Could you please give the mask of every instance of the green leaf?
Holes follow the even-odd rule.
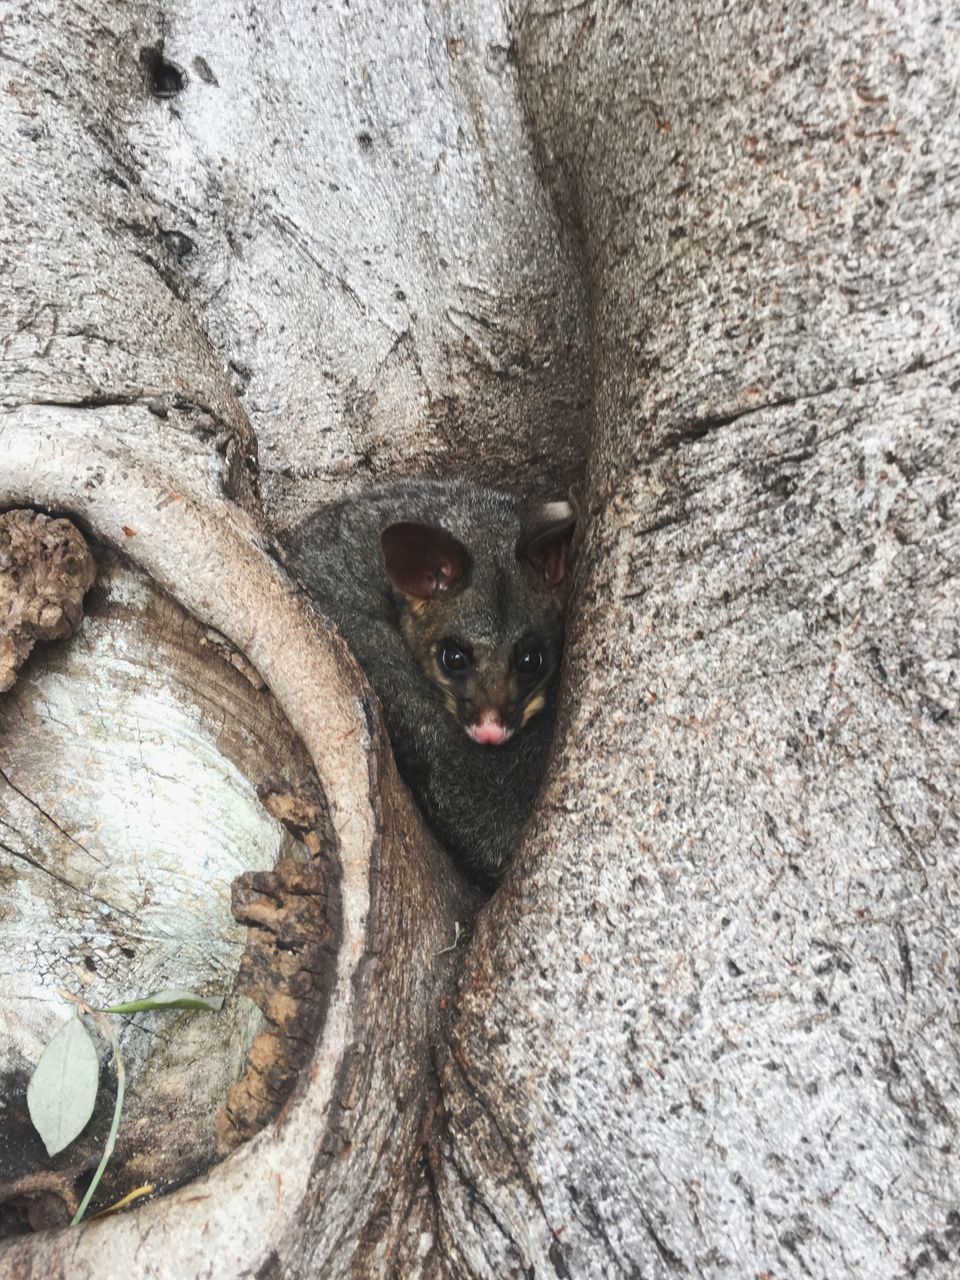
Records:
[[[224,997],[203,997],[189,991],[174,989],[166,989],[152,995],[104,1008],[101,1012],[120,1014],[125,1014],[158,1009],[179,1009],[219,1011],[223,1003]]]
[[[99,1081],[99,1063],[96,1048],[83,1022],[75,1015],[56,1033],[43,1052],[28,1083],[27,1100],[31,1121],[45,1144],[48,1155],[53,1156],[69,1145],[81,1132],[91,1117],[95,1106]]]

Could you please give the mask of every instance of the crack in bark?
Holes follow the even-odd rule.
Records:
[[[151,412],[159,412],[151,407],[164,393],[146,396],[137,391],[125,395],[118,393],[55,397],[44,399],[21,400],[11,407],[19,408],[48,407],[78,409],[125,408],[133,406],[143,406]],[[169,407],[184,412],[201,414],[211,419],[211,425],[204,435],[216,435],[223,430],[236,435],[235,429],[219,411],[204,401],[192,399],[178,390],[169,393]]]
[[[582,1199],[576,1188],[568,1183],[567,1191],[572,1203],[587,1211],[579,1220],[593,1238],[602,1240],[610,1256],[620,1263],[620,1259],[594,1201],[590,1196]]]
[[[723,413],[708,415],[693,420],[686,426],[666,434],[646,456],[645,463],[652,463],[667,453],[679,450],[684,444],[697,442],[715,431],[762,412],[786,407],[839,392],[857,390],[861,387],[892,383],[915,372],[924,371],[955,359],[960,351],[951,351],[930,360],[919,355],[907,364],[888,373],[867,377],[855,377],[844,383],[831,383],[815,390],[774,398],[763,403]]]
[[[437,1179],[437,1159],[430,1132],[436,1120],[438,1110],[442,1111],[442,1104],[436,1094],[436,1072],[433,1078],[434,1097],[426,1099],[426,1109],[421,1127],[419,1144],[414,1153],[414,1159],[419,1171],[419,1177],[412,1178],[403,1213],[403,1222],[408,1222],[415,1208],[418,1197],[425,1196],[425,1215],[430,1220],[432,1240],[428,1250],[421,1258],[425,1276],[431,1275],[430,1266],[434,1268],[439,1276],[444,1276],[443,1259],[440,1250],[440,1238],[444,1231],[440,1213],[440,1197]]]
[[[0,849],[16,859],[24,862],[36,870],[50,877],[65,888],[106,908],[132,919],[133,916],[131,912],[77,885],[51,869],[21,850],[14,849],[0,840]]]
[[[681,1258],[663,1241],[654,1227],[650,1217],[645,1211],[641,1210],[641,1214],[646,1230],[652,1241],[659,1255],[672,1270],[680,1274],[689,1274],[687,1267]]]
[[[647,455],[646,463],[654,462],[669,452],[675,452],[684,444],[697,442],[715,431],[762,412],[792,406],[800,402],[832,394],[842,388],[837,384],[830,384],[815,391],[776,398],[763,403],[725,413],[707,415],[693,420],[686,426],[666,434]]]
[[[138,392],[127,395],[90,393],[90,395],[73,397],[59,397],[18,402],[18,407],[51,407],[76,409],[125,407],[146,402]]]
[[[910,949],[906,933],[901,922],[897,922],[894,929],[901,963],[901,980],[902,992],[905,999],[914,991],[914,976]]]
[[[905,830],[896,815],[893,808],[885,799],[881,787],[876,786],[875,791],[879,811],[886,820],[888,825],[899,839],[901,846],[909,855],[921,880],[923,891],[927,890],[929,886],[929,881],[926,869],[919,849],[916,844]]]
[[[179,302],[189,305],[191,298],[189,286],[185,281],[169,264],[162,261],[160,256],[164,251],[170,255],[171,251],[161,238],[160,241],[146,234],[143,238],[157,251],[156,255],[143,248],[131,248],[131,255],[156,274],[160,281]],[[127,229],[133,231],[132,227],[128,224]]]
[[[529,1172],[518,1156],[500,1124],[496,1114],[469,1077],[462,1054],[456,1052],[451,1045],[447,1044],[449,1066],[455,1068],[467,1094],[477,1105],[496,1136],[502,1149],[515,1168],[519,1181],[538,1210],[552,1239],[549,1254],[555,1273],[561,1280],[565,1280],[569,1275],[562,1252],[562,1242],[558,1233],[551,1224],[545,1206]],[[438,1091],[445,1118],[444,1122],[451,1149],[455,1148],[454,1137],[448,1121],[442,1074],[437,1072]],[[455,1157],[451,1156],[452,1163],[467,1186],[475,1186]],[[496,1222],[515,1253],[522,1256],[516,1243],[503,1226]],[[489,1208],[479,1189],[475,1188],[485,1207]]]
[[[101,866],[105,865],[104,860],[95,856],[86,846],[60,825],[60,823],[38,803],[13,783],[4,770],[0,767],[0,779],[29,805],[39,813],[67,840],[82,851],[94,862]]]
[[[634,532],[637,538],[645,537],[654,534],[671,527],[688,523],[690,513],[684,509],[661,517],[647,525],[639,528]],[[642,590],[626,594],[623,598],[628,599],[638,598],[646,594],[649,588],[645,588]]]
[[[317,269],[328,284],[336,284],[353,302],[361,316],[367,317],[369,310],[357,292],[340,273],[332,270],[324,265],[310,245],[307,233],[288,215],[271,211],[268,216],[270,220],[280,234],[288,239]],[[390,327],[376,317],[384,328]]]
[[[532,1274],[533,1268],[526,1268],[522,1255],[507,1226],[498,1215],[494,1203],[485,1195],[451,1149],[450,1153],[446,1158],[454,1169],[461,1184],[468,1191],[470,1198],[469,1205],[466,1210],[471,1220],[478,1225],[477,1210],[492,1222],[502,1236],[510,1252],[517,1260],[519,1265],[525,1268],[528,1274]],[[442,1234],[448,1250],[459,1252],[457,1237],[451,1232],[444,1219],[438,1200],[438,1234]]]

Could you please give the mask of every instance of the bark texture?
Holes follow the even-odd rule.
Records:
[[[236,988],[258,1004],[268,1025],[249,1048],[243,1078],[233,1085],[217,1118],[217,1151],[223,1155],[260,1131],[288,1099],[295,1080],[309,1060],[313,1042],[322,1029],[339,940],[339,902],[334,845],[322,796],[307,787],[292,789],[269,783],[259,789],[268,809],[301,839],[312,857],[309,864],[287,856],[268,871],[247,873],[233,880],[233,916],[249,928]]]
[[[139,93],[122,108],[127,162],[176,259],[173,269],[256,428],[265,508],[273,523],[289,527],[318,503],[371,480],[405,474],[470,475],[550,498],[562,496],[584,457],[590,379],[584,290],[569,233],[555,217],[536,172],[517,96],[517,65],[509,28],[497,5],[475,0],[450,10],[395,1],[370,9],[339,3],[308,10],[294,0],[220,8],[187,2],[132,23],[122,50],[138,39],[146,51],[147,87],[155,92],[159,66],[168,68],[161,99]]]
[[[330,810],[340,875],[337,902],[342,929],[325,1019],[293,1099],[279,1122],[220,1165],[210,1184],[121,1219],[53,1239],[15,1242],[3,1254],[4,1271],[78,1275],[135,1274],[147,1265],[172,1276],[195,1275],[213,1264],[225,1274],[283,1266],[295,1274],[318,1258],[349,1269],[357,1258],[398,1251],[387,1231],[394,1197],[400,1197],[411,1256],[418,1256],[432,1211],[418,1158],[431,1099],[429,1046],[458,953],[441,954],[471,911],[471,895],[421,826],[397,780],[376,710],[368,705],[353,663],[282,577],[245,511],[257,511],[254,435],[220,361],[203,331],[172,241],[140,185],[132,140],[138,115],[177,110],[172,98],[158,96],[176,77],[141,51],[162,44],[167,23],[148,6],[92,12],[79,5],[6,8],[3,13],[3,58],[17,68],[2,97],[7,269],[2,278],[4,381],[0,421],[0,503],[69,511],[106,546],[123,550],[205,628],[212,628],[265,682],[313,761]],[[96,698],[81,680],[72,693],[79,703]],[[190,787],[190,764],[174,780]],[[222,32],[221,19],[210,12],[210,28]]]
[[[237,1080],[261,1021],[250,1001],[234,997],[234,982],[246,935],[231,913],[231,884],[242,872],[269,869],[301,848],[260,805],[255,788],[272,771],[306,777],[311,764],[270,694],[225,659],[223,638],[200,626],[149,581],[101,550],[97,586],[86,595],[85,613],[74,643],[36,652],[0,705],[0,850],[3,856],[3,957],[0,979],[6,1033],[0,1051],[3,1136],[0,1170],[8,1179],[50,1165],[27,1117],[24,1085],[39,1052],[73,1011],[57,994],[63,988],[99,1008],[174,987],[228,998],[219,1016],[161,1013],[114,1019],[125,1063],[128,1092],[120,1141],[96,1204],[108,1203],[147,1181],[176,1183],[204,1168],[213,1155],[213,1126],[227,1091]],[[51,1163],[65,1178],[89,1178],[99,1160],[112,1114],[114,1073],[104,1058],[98,1111],[81,1138]],[[314,867],[300,864],[302,876],[315,878],[313,907],[330,933],[324,879],[336,879],[328,847]],[[55,522],[56,543],[94,560],[73,525],[63,519],[40,526],[45,545]],[[325,1001],[332,979],[314,959],[314,1003]]]
[[[0,1270],[18,1275],[183,1275],[954,1277],[960,1264],[960,1163],[957,1158],[958,531],[960,51],[952,14],[932,3],[823,6],[526,4],[505,11],[477,0],[452,10],[271,6],[5,10],[5,200],[27,248],[8,243],[0,500],[73,512],[252,662],[308,750],[329,805],[340,870],[341,939],[325,1021],[283,1115],[193,1186],[115,1221],[5,1245]],[[367,472],[461,472],[551,495],[579,475],[589,391],[584,298],[589,297],[594,404],[560,743],[538,818],[507,881],[480,917],[454,998],[453,922],[468,919],[469,897],[417,823],[350,660],[289,589],[257,531],[256,436],[261,442],[264,513],[278,527]]]
[[[936,6],[754,7],[733,16],[722,6],[532,6],[518,14],[522,78],[559,194],[582,221],[594,306],[598,382],[579,608],[572,625],[567,733],[536,831],[470,955],[447,1068],[448,1153],[440,1189],[461,1274],[882,1276],[954,1275],[960,1263],[957,1012],[958,548],[956,509],[960,327],[956,30]]]
[[[375,1272],[401,1248],[388,1230],[396,1200],[412,1238],[404,1244],[416,1256],[433,1213],[419,1156],[433,1103],[431,1056],[442,998],[458,956],[446,952],[456,928],[474,909],[469,891],[422,827],[396,774],[379,717],[363,696],[356,666],[263,552],[246,518],[217,492],[218,474],[190,476],[187,464],[172,478],[169,459],[150,458],[137,431],[125,430],[112,410],[84,409],[78,421],[61,410],[9,411],[0,425],[7,466],[4,500],[67,508],[104,541],[124,527],[137,530],[136,555],[155,581],[164,583],[189,611],[249,657],[309,753],[326,797],[337,851],[341,932],[323,1026],[283,1115],[195,1186],[124,1217],[59,1236],[13,1241],[0,1250],[3,1271],[76,1277],[102,1275],[106,1237],[113,1275],[142,1273],[144,1240],[151,1240],[150,1269],[172,1277],[197,1274],[212,1264],[224,1275],[242,1274],[255,1258],[299,1276],[318,1262],[348,1271],[361,1262]],[[101,483],[89,488],[89,469],[103,473]]]
[[[72,634],[81,617],[83,596],[92,584],[96,573],[94,560],[80,533],[66,520],[53,520],[29,509],[0,514],[0,693],[10,689],[16,678],[16,672],[37,642],[66,638]]]

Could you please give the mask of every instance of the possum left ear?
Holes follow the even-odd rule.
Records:
[[[462,584],[470,564],[469,554],[459,541],[442,528],[410,522],[398,522],[387,527],[381,532],[380,542],[387,574],[393,585],[410,599],[425,601],[438,595],[457,590]]]
[[[545,504],[532,512],[517,549],[518,558],[526,561],[546,585],[553,590],[559,590],[565,583],[569,566],[570,550],[576,522],[576,513],[573,504],[568,501],[558,501]]]

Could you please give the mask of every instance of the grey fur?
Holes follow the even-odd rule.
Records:
[[[519,638],[533,626],[549,632],[557,665],[563,640],[559,601],[517,553],[526,536],[542,527],[544,509],[527,509],[514,495],[457,481],[405,481],[367,491],[315,513],[294,531],[287,543],[291,563],[320,611],[340,628],[379,696],[401,773],[440,839],[477,879],[491,886],[500,878],[520,837],[540,787],[553,734],[556,672],[546,689],[546,707],[500,747],[481,746],[470,740],[398,630],[405,603],[388,579],[380,546],[381,530],[397,521],[439,525],[455,536],[471,554],[472,566],[465,585],[456,594],[457,631],[478,649]]]

